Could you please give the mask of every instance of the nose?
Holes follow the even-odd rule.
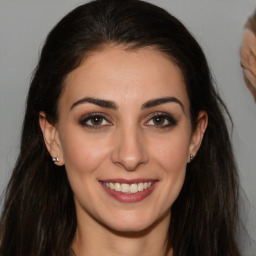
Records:
[[[116,134],[114,140],[114,150],[113,148],[111,159],[112,157],[112,162],[117,165],[122,166],[125,170],[129,171],[133,171],[137,169],[138,166],[140,166],[148,161],[148,156],[145,142],[143,138],[143,134],[139,134],[141,133],[135,128],[124,128]]]

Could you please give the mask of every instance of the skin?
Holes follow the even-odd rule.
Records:
[[[51,155],[60,159],[57,165],[65,165],[69,180],[74,193],[74,197],[77,214],[77,230],[72,247],[77,256],[116,255],[153,255],[172,255],[172,251],[167,244],[167,235],[171,214],[171,206],[179,194],[183,184],[186,171],[186,166],[190,161],[190,153],[195,156],[200,146],[207,123],[207,114],[202,110],[198,116],[198,127],[192,131],[189,113],[189,102],[181,72],[165,55],[151,48],[145,48],[131,51],[119,46],[107,46],[99,51],[92,54],[75,70],[70,73],[65,82],[65,88],[59,100],[59,121],[54,125],[48,123],[43,112],[40,113],[40,123],[44,136],[46,145]],[[156,181],[152,193],[141,201],[129,203],[116,200],[105,191],[99,180],[118,179],[152,179]],[[87,97],[107,100],[115,103],[115,109],[100,106],[81,100]],[[95,126],[91,126],[95,120],[86,118],[90,113],[100,113],[104,115],[104,119]],[[153,106],[144,103],[160,98],[172,97],[170,101]],[[175,121],[165,118],[171,116]],[[158,119],[153,116],[158,115]]]
[[[240,51],[241,66],[243,67],[244,80],[247,87],[253,96],[255,101],[256,101],[256,37],[254,33],[249,29],[245,27],[242,38],[242,43]]]

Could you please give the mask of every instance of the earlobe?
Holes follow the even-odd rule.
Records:
[[[62,166],[64,164],[62,151],[58,131],[55,124],[52,124],[47,120],[46,115],[45,113],[41,111],[39,114],[39,121],[40,127],[42,131],[44,139],[45,144],[48,150],[48,151],[52,157],[53,161],[56,165]],[[58,161],[54,161],[54,159],[58,159]]]
[[[208,116],[206,112],[204,111],[200,111],[198,115],[197,121],[197,125],[192,135],[191,140],[189,151],[188,162],[191,162],[196,155],[199,149],[203,139],[205,131],[206,131],[208,123]]]

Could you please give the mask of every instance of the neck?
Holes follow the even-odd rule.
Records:
[[[88,226],[88,222],[79,223],[78,219],[77,231],[72,246],[73,250],[77,256],[90,256],[107,255],[118,256],[116,255],[129,256],[131,255],[136,256],[173,256],[172,251],[168,245],[168,231],[170,219],[170,213],[168,213],[150,227],[145,230],[134,232],[118,232],[110,229],[96,222],[90,223]],[[86,223],[86,225],[82,224]]]

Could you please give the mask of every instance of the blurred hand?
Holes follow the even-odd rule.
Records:
[[[244,80],[246,85],[250,91],[256,102],[256,37],[254,33],[250,30],[246,28],[245,27],[242,39],[242,44],[240,50],[240,57],[241,65],[243,69]]]

